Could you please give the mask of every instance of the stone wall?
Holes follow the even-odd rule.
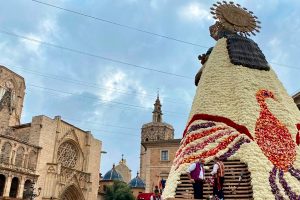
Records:
[[[167,140],[174,139],[174,130],[172,126],[168,124],[164,123],[156,122],[153,122],[143,125],[142,130],[141,136],[142,138],[142,142],[152,141],[163,140]]]
[[[6,184],[4,190],[4,196],[8,197],[11,182],[17,178],[19,180],[17,197],[22,198],[25,181],[36,182],[34,188],[41,188],[41,195],[35,198],[36,200],[47,199],[62,199],[66,196],[81,197],[78,199],[96,200],[98,192],[100,165],[100,154],[102,145],[101,141],[95,139],[89,131],[85,131],[75,126],[64,121],[58,116],[53,119],[43,115],[33,117],[31,123],[25,124],[20,124],[20,120],[25,92],[25,83],[23,77],[0,65],[0,162],[0,174],[4,175]]]
[[[7,68],[3,66],[0,66],[0,90],[1,98],[5,91],[11,90],[11,106],[9,110],[6,108],[4,112],[1,111],[0,114],[1,127],[6,126],[12,126],[19,125],[22,111],[24,98],[25,94],[25,82],[23,78],[17,74]]]
[[[175,159],[175,154],[179,147],[180,140],[176,139],[171,140],[142,143],[142,144],[146,150],[145,152],[144,159],[144,163],[141,171],[145,172],[144,173],[144,177],[141,177],[145,182],[146,185],[145,192],[153,192],[155,187],[155,186],[159,186],[159,180],[161,180],[161,178],[167,179],[169,172],[173,162],[174,157]],[[169,158],[167,161],[163,160],[161,160],[161,151],[166,150],[167,150]]]

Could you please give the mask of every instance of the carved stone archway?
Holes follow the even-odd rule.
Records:
[[[18,190],[20,182],[18,177],[14,177],[12,180],[10,189],[9,196],[10,197],[16,198],[18,193]]]
[[[85,199],[82,193],[79,188],[74,185],[71,185],[67,187],[61,195],[60,199],[63,200],[85,200]]]

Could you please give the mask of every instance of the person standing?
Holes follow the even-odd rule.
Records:
[[[189,178],[193,185],[194,193],[194,198],[197,199],[203,199],[203,186],[205,178],[204,161],[203,159],[200,159],[196,162],[191,164],[188,169],[187,172]]]
[[[155,193],[150,197],[150,200],[161,200],[161,196],[158,189],[156,191],[155,189]]]
[[[225,199],[224,198],[223,188],[224,182],[224,167],[225,169],[223,162],[217,157],[215,157],[214,160],[213,170],[210,174],[214,176],[213,195],[218,197],[221,200]]]
[[[165,181],[163,177],[160,182],[161,190],[162,193],[164,189],[165,188],[166,180]]]

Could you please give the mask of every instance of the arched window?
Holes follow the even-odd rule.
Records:
[[[34,170],[36,168],[37,160],[37,152],[36,152],[32,150],[29,154],[28,168]]]
[[[15,165],[18,167],[23,167],[24,152],[25,152],[24,148],[22,147],[18,147],[16,154],[15,161]]]
[[[73,168],[76,166],[78,158],[78,151],[76,147],[70,142],[65,142],[59,146],[58,151],[58,157],[57,159],[59,164],[60,162],[62,166],[66,167]]]
[[[1,149],[0,162],[0,163],[9,164],[10,162],[10,156],[12,148],[12,145],[8,142],[7,142],[4,144],[3,145]]]
[[[9,197],[13,197],[16,198],[18,190],[19,183],[19,179],[16,177],[15,177],[12,179],[11,186],[9,194]]]
[[[29,198],[27,197],[30,195],[32,188],[31,189],[32,181],[30,180],[26,180],[24,184],[23,199]]]

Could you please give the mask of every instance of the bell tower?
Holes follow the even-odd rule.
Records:
[[[140,175],[142,179],[142,180],[146,180],[146,174],[147,164],[149,160],[150,153],[145,146],[145,145],[159,142],[163,143],[164,142],[170,141],[174,139],[174,130],[173,126],[167,123],[163,122],[162,115],[163,115],[162,110],[162,106],[158,94],[156,100],[154,104],[154,109],[152,113],[152,122],[147,123],[142,126],[141,137],[140,163]]]
[[[4,66],[0,66],[0,130],[4,130],[8,128],[10,126],[15,126],[20,124],[21,115],[22,111],[25,93],[25,83],[24,78],[5,67]]]
[[[156,100],[154,104],[154,109],[152,113],[152,122],[143,125],[142,130],[141,136],[141,140],[142,142],[146,142],[162,140],[167,140],[174,139],[174,131],[173,127],[169,124],[163,122],[162,117],[163,114],[161,108],[162,106],[160,102],[159,95],[158,95]]]

